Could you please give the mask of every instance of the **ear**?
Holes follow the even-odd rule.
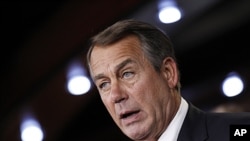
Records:
[[[162,67],[161,69],[163,76],[167,81],[168,82],[168,86],[171,88],[175,88],[177,86],[178,82],[178,76],[179,78],[178,74],[177,65],[174,59],[170,57],[166,57],[163,61],[162,63]]]

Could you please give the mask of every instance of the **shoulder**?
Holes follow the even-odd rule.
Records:
[[[222,140],[224,139],[229,140],[230,134],[230,130],[232,125],[250,125],[250,113],[211,113],[207,112],[206,115],[206,119],[207,131],[211,140],[215,140],[218,139]]]
[[[210,141],[216,141],[229,140],[230,132],[230,125],[237,124],[246,124],[250,125],[250,113],[216,113],[206,112],[201,110],[193,105],[189,102],[189,106],[188,111],[181,130],[179,136],[178,141],[184,141],[203,140],[207,139]]]
[[[205,118],[205,120],[209,123],[232,124],[239,124],[241,123],[250,124],[250,112],[242,112],[228,113],[224,113],[206,112],[201,110],[192,104],[193,103],[187,102],[189,103],[189,107],[188,114],[193,116],[198,117],[200,118],[201,116]]]

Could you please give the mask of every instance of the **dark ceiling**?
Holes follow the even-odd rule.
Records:
[[[250,77],[248,73],[250,69],[249,49],[250,19],[250,0],[244,0],[188,0],[176,0],[184,13],[184,18],[174,24],[161,24],[156,17],[157,9],[157,1],[149,0],[111,0],[107,1],[95,0],[88,0],[82,1],[78,0],[44,1],[20,1],[16,3],[9,1],[1,1],[1,32],[2,36],[1,47],[1,82],[0,117],[0,141],[20,141],[20,125],[23,117],[27,114],[33,114],[40,123],[45,134],[45,141],[71,141],[128,140],[115,125],[102,104],[94,86],[87,94],[79,96],[70,95],[65,88],[67,71],[68,67],[72,61],[80,60],[84,66],[84,60],[89,38],[105,27],[120,19],[133,18],[148,22],[161,28],[172,38],[175,48],[181,73],[182,95],[203,110],[211,110],[222,104],[232,103],[240,106],[245,111],[249,111],[250,94],[249,89]],[[232,71],[236,71],[245,79],[246,87],[241,97],[227,98],[221,94],[220,87],[223,78]]]

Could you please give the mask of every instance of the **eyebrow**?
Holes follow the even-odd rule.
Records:
[[[134,61],[129,58],[123,61],[115,67],[115,72],[117,72],[127,65],[130,64],[134,63]]]
[[[121,63],[116,66],[115,67],[115,72],[118,72],[119,71],[124,67],[129,64],[133,63],[135,62],[131,59],[129,58],[125,60],[121,62]],[[95,82],[99,79],[103,78],[106,76],[102,73],[100,74],[99,74],[93,77],[94,82]]]

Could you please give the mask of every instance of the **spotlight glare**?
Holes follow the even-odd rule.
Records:
[[[222,89],[224,93],[227,97],[233,97],[240,94],[243,91],[244,87],[243,81],[242,81],[240,77],[236,75],[234,75],[227,77],[223,82]]]
[[[177,21],[180,20],[181,16],[181,12],[180,11],[177,7],[173,6],[167,6],[169,7],[162,8],[159,13],[159,15],[158,15],[161,22],[166,23],[172,23]]]
[[[75,76],[69,79],[68,81],[68,85],[67,87],[69,92],[74,95],[80,95],[84,94],[89,91],[89,90],[91,86],[90,80],[86,77],[81,75],[79,76]]]
[[[39,123],[33,119],[27,119],[22,123],[21,128],[21,137],[22,141],[42,141],[43,139],[43,133],[41,128],[40,127]]]

